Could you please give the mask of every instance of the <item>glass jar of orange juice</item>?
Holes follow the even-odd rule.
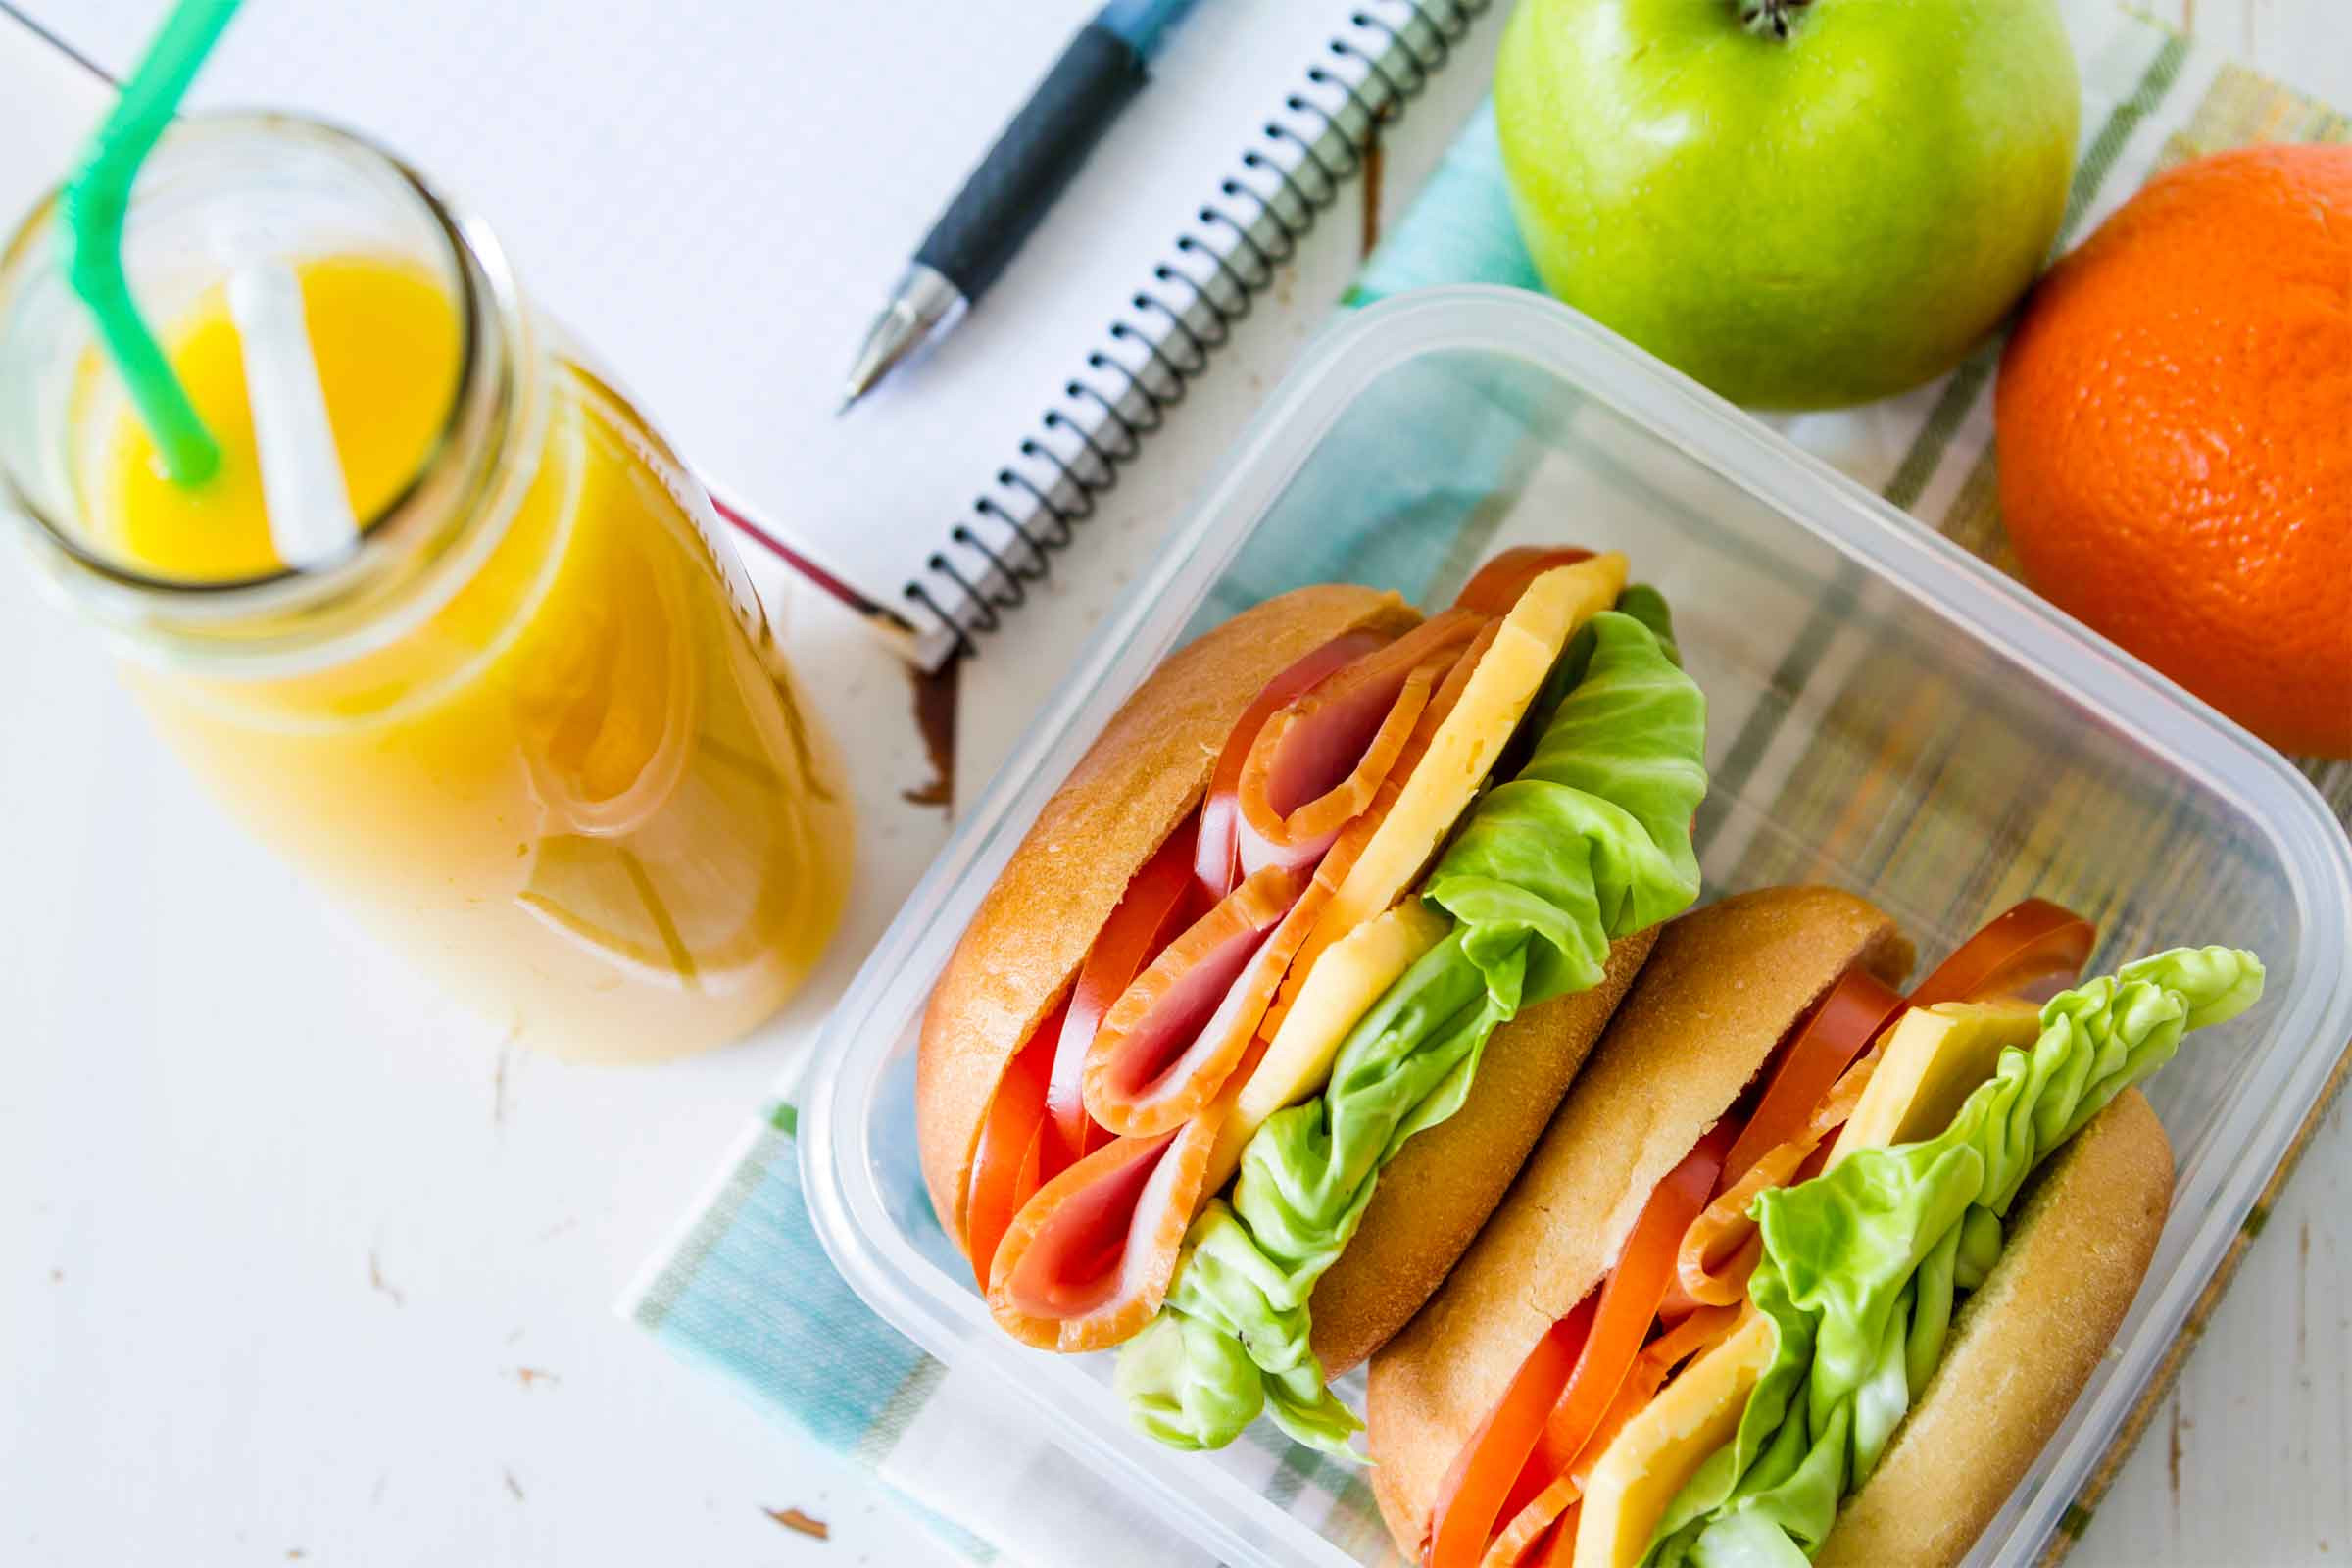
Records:
[[[658,1060],[731,1041],[769,1015],[807,974],[838,922],[849,875],[850,818],[837,758],[798,696],[767,622],[699,488],[634,408],[519,292],[492,236],[392,158],[350,134],[280,116],[185,120],[141,170],[124,249],[134,294],[223,457],[201,484],[172,481],[67,284],[54,199],[32,215],[0,257],[0,470],[36,563],[77,611],[106,629],[157,728],[239,818],[439,979],[535,1048],[584,1060]],[[299,317],[350,506],[327,549],[285,547],[318,519],[270,515],[236,286],[255,269],[299,292]]]

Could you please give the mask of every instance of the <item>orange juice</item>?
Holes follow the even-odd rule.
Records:
[[[732,1040],[769,1014],[808,970],[836,925],[847,886],[850,826],[837,761],[807,717],[756,600],[703,523],[707,503],[628,403],[562,349],[510,361],[519,393],[471,502],[478,516],[441,540],[449,561],[383,604],[332,658],[284,661],[261,674],[134,661],[128,668],[160,730],[253,831],[320,879],[385,936],[531,1045],[569,1057],[651,1060]],[[91,548],[156,580],[202,589],[281,574],[262,489],[238,332],[218,283],[158,333],[223,455],[218,475],[189,489],[167,480],[145,427],[91,375],[77,397],[85,532]],[[366,520],[397,508],[434,465],[452,463],[449,426],[470,353],[467,313],[432,270],[398,258],[329,253],[298,263],[304,317],[354,516]]]

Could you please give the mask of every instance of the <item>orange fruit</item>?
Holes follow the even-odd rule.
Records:
[[[2027,581],[2049,599],[2285,751],[2352,758],[2352,146],[2258,146],[2181,164],[2151,181],[2050,271],[2032,297],[2002,360],[1995,400],[2000,508]]]

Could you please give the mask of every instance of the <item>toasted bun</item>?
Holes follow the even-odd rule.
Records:
[[[1870,1479],[1847,1502],[1816,1562],[1826,1568],[1900,1563],[1925,1567],[1960,1563],[2039,1454],[2109,1348],[2153,1256],[2169,1208],[2174,1167],[2168,1137],[2143,1095],[2129,1089],[2043,1167],[2012,1220],[2004,1250],[1983,1289],[1962,1303],[1941,1362]]]
[[[1408,1141],[1382,1172],[1358,1229],[1311,1296],[1312,1347],[1330,1378],[1360,1364],[1400,1329],[1428,1300],[1496,1207],[1656,942],[1655,928],[1613,943],[1602,980],[1592,990],[1548,1002],[1494,1031],[1460,1109],[1453,1116]]]
[[[963,1200],[979,1130],[1005,1065],[1074,979],[1085,954],[1134,875],[1200,799],[1231,728],[1269,679],[1327,640],[1360,628],[1401,633],[1421,618],[1396,595],[1346,584],[1301,588],[1252,608],[1170,656],[1125,702],[1042,811],[978,909],[935,986],[923,1020],[918,1056],[916,1117],[921,1163],[935,1210],[952,1240],[961,1248]]]
[[[1507,1198],[1435,1298],[1371,1364],[1368,1409],[1374,1491],[1392,1532],[1410,1556],[1425,1533],[1443,1478],[1538,1340],[1596,1285],[1616,1258],[1652,1190],[1730,1107],[1802,1012],[1855,965],[1894,985],[1910,970],[1912,951],[1886,914],[1852,895],[1823,887],[1766,889],[1735,897],[1671,922]]]

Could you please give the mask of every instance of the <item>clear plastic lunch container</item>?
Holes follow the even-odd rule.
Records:
[[[1365,311],[1329,334],[1274,396],[1211,488],[1108,622],[884,937],[829,1024],[801,1102],[806,1184],[818,1232],[843,1275],[876,1311],[954,1369],[989,1378],[1135,1505],[1224,1562],[1333,1565],[1384,1558],[1385,1541],[1328,1537],[1282,1505],[1263,1443],[1210,1455],[1175,1454],[1127,1426],[1109,1387],[1110,1356],[1059,1357],[1027,1349],[1000,1333],[931,1213],[917,1167],[911,1090],[918,1016],[949,951],[1027,825],[1121,700],[1175,645],[1245,604],[1306,581],[1358,580],[1442,606],[1481,559],[1512,543],[1539,541],[1619,549],[1672,603],[1683,660],[1709,698],[1710,796],[1698,826],[1707,898],[1781,881],[1831,881],[1893,912],[1931,963],[2002,906],[2034,893],[2098,918],[2103,966],[2175,942],[2221,942],[2256,949],[2270,968],[2265,1002],[2232,1024],[2195,1036],[2150,1088],[2177,1153],[2176,1203],[2151,1271],[2110,1356],[1975,1554],[1976,1564],[2034,1561],[2124,1422],[2352,1038],[2352,847],[2315,790],[2278,755],[2143,665],[1711,394],[1565,309],[1525,293],[1480,286],[1424,291]],[[1360,1410],[1361,1375],[1341,1386]]]

